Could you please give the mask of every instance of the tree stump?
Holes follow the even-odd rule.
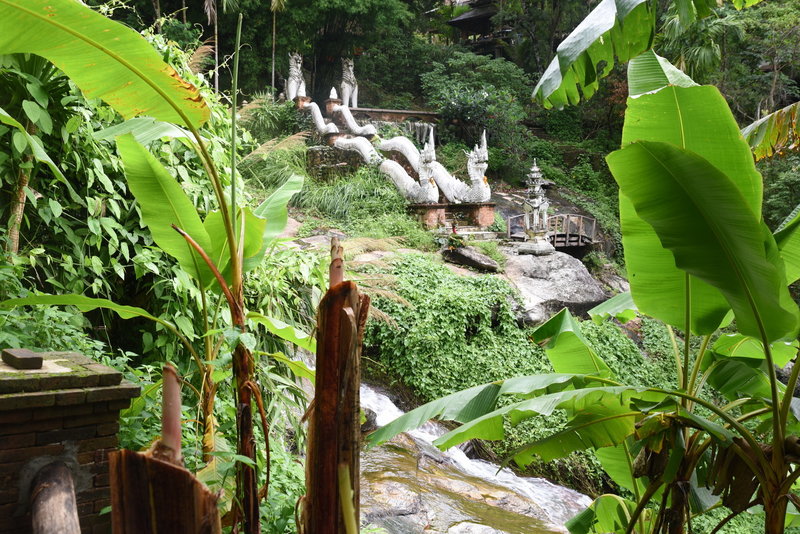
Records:
[[[62,462],[53,462],[40,469],[34,478],[31,495],[32,525],[32,534],[80,534],[80,529],[74,487],[71,473],[68,467]]]

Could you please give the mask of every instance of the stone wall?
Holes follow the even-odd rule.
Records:
[[[118,447],[119,411],[129,407],[131,399],[139,395],[139,387],[122,379],[121,373],[76,353],[42,353],[44,360],[43,369],[19,371],[0,362],[0,533],[27,533],[31,530],[28,506],[31,481],[40,468],[55,460],[63,461],[71,470],[75,487],[80,524],[83,533],[111,533],[111,516],[99,512],[110,504],[108,453]]]
[[[354,171],[364,164],[363,160],[358,152],[338,149],[333,147],[323,146],[316,146],[308,149],[307,154],[308,171],[317,179],[326,181],[336,179]]]
[[[413,204],[409,206],[409,210],[416,214],[421,222],[429,229],[444,225],[448,222],[454,222],[459,226],[475,226],[481,228],[485,228],[494,224],[494,215],[495,203],[488,202],[486,203],[471,203],[453,204],[449,203],[431,204]]]

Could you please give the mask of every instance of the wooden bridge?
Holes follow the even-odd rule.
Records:
[[[547,226],[547,236],[552,245],[557,249],[561,248],[590,246],[595,242],[596,234],[596,220],[593,218],[576,214],[559,214],[548,217]]]

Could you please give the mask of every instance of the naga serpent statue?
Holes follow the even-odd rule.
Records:
[[[450,174],[439,162],[435,160],[435,154],[429,165],[431,176],[449,203],[474,203],[485,202],[489,200],[491,191],[484,174],[488,164],[488,152],[485,131],[482,136],[480,145],[476,145],[472,152],[468,153],[468,171],[471,181],[471,186]],[[416,172],[421,175],[421,154],[410,140],[402,136],[398,136],[382,142],[379,149],[386,151],[396,151],[401,153]],[[425,148],[434,146],[433,130],[432,127],[429,131],[429,138]]]

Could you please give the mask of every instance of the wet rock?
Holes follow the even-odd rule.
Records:
[[[468,246],[451,249],[446,249],[442,250],[442,255],[445,260],[449,262],[474,268],[485,271],[496,272],[500,269],[496,261],[479,252],[475,248]]]
[[[533,534],[563,532],[563,528],[552,524],[547,512],[533,501],[507,488],[465,473],[440,451],[408,434],[400,434],[386,444],[362,453],[361,508],[362,524],[374,524],[382,527],[392,534],[510,534],[524,532]]]
[[[559,251],[546,256],[509,256],[506,266],[505,276],[519,289],[522,299],[522,308],[519,312],[519,319],[528,324],[540,324],[565,306],[574,314],[579,316],[606,299],[605,293],[580,260]]]

